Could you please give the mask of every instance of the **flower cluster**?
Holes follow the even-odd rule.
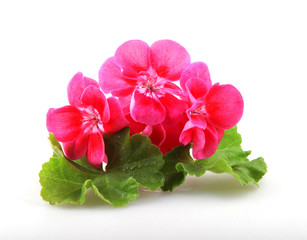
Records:
[[[68,98],[70,105],[55,109],[51,108],[47,114],[47,125],[48,131],[53,133],[56,139],[63,143],[64,154],[71,160],[80,159],[84,154],[92,166],[99,168],[103,162],[107,164],[107,157],[104,150],[103,133],[111,134],[126,126],[130,127],[131,135],[139,133],[148,136],[153,144],[157,145],[164,154],[177,146],[193,143],[193,157],[197,159],[207,158],[214,154],[225,130],[234,127],[241,118],[243,113],[243,100],[239,91],[232,85],[212,84],[208,68],[204,62],[192,62],[188,53],[180,44],[170,40],[160,40],[151,45],[139,40],[132,40],[124,43],[116,50],[115,55],[104,62],[99,71],[99,83],[78,73],[73,77],[68,86]],[[106,98],[104,94],[111,94],[113,97]]]

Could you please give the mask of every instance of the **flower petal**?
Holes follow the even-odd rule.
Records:
[[[104,122],[103,125],[104,131],[109,134],[111,134],[118,131],[126,126],[130,125],[129,124],[129,122],[125,117],[123,111],[119,102],[115,97],[111,97],[107,99],[107,100],[110,110],[110,118],[108,122]]]
[[[189,54],[184,47],[177,43],[173,41],[169,40],[160,40],[152,44],[150,54],[150,60],[152,66],[160,77],[166,78],[170,80],[179,80],[180,76],[185,68],[190,62],[190,58]]]
[[[166,133],[164,128],[162,124],[158,124],[154,126],[152,126],[152,130],[149,136],[153,145],[154,143],[156,146],[160,146],[164,141],[166,137]]]
[[[189,119],[194,126],[202,129],[206,129],[207,125],[205,118],[201,115],[197,114],[188,114]]]
[[[217,128],[227,129],[231,128],[237,124],[241,118],[243,113],[244,104],[243,99],[239,91],[233,86],[228,84],[226,85],[219,85],[217,82],[210,90],[206,97],[206,109],[210,120]]]
[[[99,131],[95,131],[90,134],[88,142],[88,149],[86,155],[86,157],[88,161],[93,167],[98,168],[100,167],[104,159],[105,153],[105,147],[103,139],[101,134]]]
[[[184,129],[183,129],[179,138],[179,140],[182,144],[186,145],[192,142],[193,136],[193,131],[194,125],[190,122],[192,121],[187,121],[184,127]]]
[[[131,117],[136,121],[146,125],[150,125],[152,126],[161,123],[165,118],[165,109],[159,100],[154,93],[147,93],[149,94],[143,92],[142,93],[140,89],[136,89],[133,94],[131,101],[130,109]]]
[[[85,88],[91,85],[95,86],[95,87],[99,88],[99,86],[98,82],[90,78],[84,77],[82,73],[78,71],[70,81],[67,88],[68,98],[70,104],[74,106],[80,106],[81,104],[81,96]]]
[[[66,156],[67,157],[72,160],[76,160],[79,159],[85,155],[87,151],[89,134],[85,133],[81,133],[79,137],[74,141],[73,142],[63,143],[63,146],[64,152]]]
[[[203,99],[206,95],[211,87],[211,82],[205,81],[199,78],[193,77],[186,82],[185,86],[186,92],[187,92],[191,102],[193,103],[197,100]]]
[[[205,81],[207,86],[211,86],[212,84],[209,71],[207,66],[205,63],[201,62],[194,62],[185,68],[180,78],[180,85],[184,92],[185,90],[186,92],[186,82],[191,78],[199,78]]]
[[[117,96],[124,96],[131,95],[135,86],[137,82],[126,78],[122,75],[121,68],[116,63],[114,57],[111,57],[104,62],[99,71],[99,84],[102,90],[106,93],[112,93],[112,95]]]
[[[160,149],[162,153],[168,152],[175,147],[181,145],[179,141],[180,135],[185,125],[188,120],[186,112],[188,105],[187,103],[179,99],[174,96],[169,94],[165,94],[164,96],[159,98],[160,102],[162,103],[166,110],[166,115],[165,119],[162,124],[165,131],[166,135],[164,142],[160,145]]]
[[[202,134],[200,135],[196,134],[192,137],[196,136],[193,139],[193,157],[197,159],[201,159],[208,158],[214,154],[216,152],[218,144],[218,135],[217,131],[213,126],[209,125],[208,126],[204,131],[205,143],[205,144],[203,148],[194,148],[197,147],[197,142],[200,140],[197,138],[201,137],[202,139],[203,135]]]
[[[53,133],[56,139],[61,142],[69,142],[73,141],[78,137],[82,130],[82,116],[80,112],[76,107],[72,106],[66,106],[59,108],[56,109],[52,108],[48,110],[46,123],[49,132]]]
[[[193,130],[193,135],[192,140],[193,144],[192,153],[194,158],[198,158],[200,155],[200,154],[205,147],[207,142],[206,143],[206,138],[204,130],[197,127],[194,127]]]
[[[137,77],[139,72],[144,71],[146,71],[149,67],[149,54],[150,48],[146,42],[139,40],[131,40],[122,44],[117,50],[114,57],[117,64],[120,65],[123,70],[123,75],[130,77]]]
[[[98,111],[99,114],[102,122],[106,122],[109,121],[110,117],[110,112],[108,103],[106,98],[102,91],[98,88],[93,86],[88,86],[84,91],[81,97],[81,99],[82,103],[86,106],[91,106]]]

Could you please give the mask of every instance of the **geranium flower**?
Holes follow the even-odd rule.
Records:
[[[49,132],[52,132],[57,140],[63,143],[64,152],[67,157],[72,160],[78,159],[85,155],[89,163],[96,168],[100,167],[102,162],[107,163],[108,161],[104,149],[103,132],[110,134],[115,132],[128,125],[128,122],[125,118],[118,100],[113,97],[107,99],[99,87],[98,83],[94,80],[83,76],[83,73],[77,73],[71,80],[67,88],[69,101],[70,105],[59,108],[50,108],[47,114],[47,128]]]
[[[214,154],[217,148],[217,146],[223,135],[224,130],[231,128],[237,124],[242,117],[244,104],[240,92],[233,86],[228,84],[224,85],[217,83],[212,86],[208,68],[206,64],[201,62],[197,62],[189,65],[184,71],[181,77],[180,82],[181,86],[186,94],[187,98],[190,103],[190,107],[186,112],[189,119],[186,124],[180,136],[180,143],[187,144],[193,141],[193,156],[198,159],[207,158]]]
[[[105,61],[99,72],[99,82],[102,89],[105,93],[110,93],[115,96],[122,97],[131,96],[130,113],[133,120],[142,124],[152,126],[162,123],[166,117],[166,108],[160,100],[162,97],[166,98],[172,94],[180,95],[181,89],[171,81],[178,81],[184,69],[190,62],[190,57],[188,53],[182,46],[175,42],[170,40],[161,40],[154,43],[149,47],[145,42],[138,40],[132,40],[124,43],[118,48],[114,56]]]

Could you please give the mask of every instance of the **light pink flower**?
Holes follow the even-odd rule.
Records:
[[[180,80],[181,87],[183,88],[190,103],[190,107],[187,111],[187,115],[189,119],[184,128],[180,136],[180,143],[187,144],[193,141],[193,156],[198,159],[211,157],[210,156],[215,153],[218,144],[222,137],[224,130],[231,128],[237,124],[242,117],[244,104],[240,93],[233,85],[221,85],[217,83],[212,86],[209,72],[206,64],[201,62],[197,62],[189,65],[184,71]]]
[[[171,94],[181,95],[181,89],[171,82],[178,80],[186,66],[190,63],[190,57],[188,53],[182,46],[175,42],[170,40],[161,40],[154,43],[149,47],[145,42],[138,40],[132,40],[124,43],[118,48],[114,56],[105,61],[99,72],[99,82],[102,89],[105,93],[110,93],[115,96],[122,97],[131,96],[130,113],[133,120],[142,124],[152,126],[162,123],[166,117],[166,108],[160,99]]]
[[[98,84],[95,80],[85,77],[84,77],[82,73],[77,73],[70,82],[67,89],[68,93],[68,97],[70,105],[59,108],[50,108],[47,114],[47,127],[48,131],[53,133],[55,137],[58,141],[62,142],[65,154],[69,159],[74,160],[78,159],[85,155],[89,163],[96,168],[99,168],[103,162],[107,163],[107,158],[105,154],[103,135],[103,132],[110,134],[115,132],[128,125],[128,122],[124,116],[118,100],[113,97],[106,99]]]

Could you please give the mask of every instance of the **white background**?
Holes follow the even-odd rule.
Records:
[[[306,178],[307,166],[306,147],[306,124],[307,38],[306,33],[307,9],[303,1],[165,1],[31,1],[7,1],[0,2],[0,41],[1,167],[0,239],[303,239],[307,239]],[[241,92],[245,101],[245,113],[238,127],[243,139],[243,149],[253,150],[252,157],[263,156],[268,164],[268,174],[259,182],[260,188],[250,185],[242,187],[232,176],[206,173],[202,178],[190,178],[172,193],[156,192],[141,192],[139,198],[122,208],[115,208],[101,201],[89,191],[85,204],[80,206],[68,204],[53,207],[41,199],[38,174],[42,165],[52,155],[48,143],[45,122],[46,113],[50,107],[60,107],[67,104],[66,87],[68,82],[76,72],[81,71],[87,76],[98,80],[98,71],[104,60],[113,55],[119,44],[131,39],[141,39],[150,44],[159,39],[171,39],[177,41],[187,49],[193,61],[203,61],[208,64],[213,82],[229,83],[235,85]]]

